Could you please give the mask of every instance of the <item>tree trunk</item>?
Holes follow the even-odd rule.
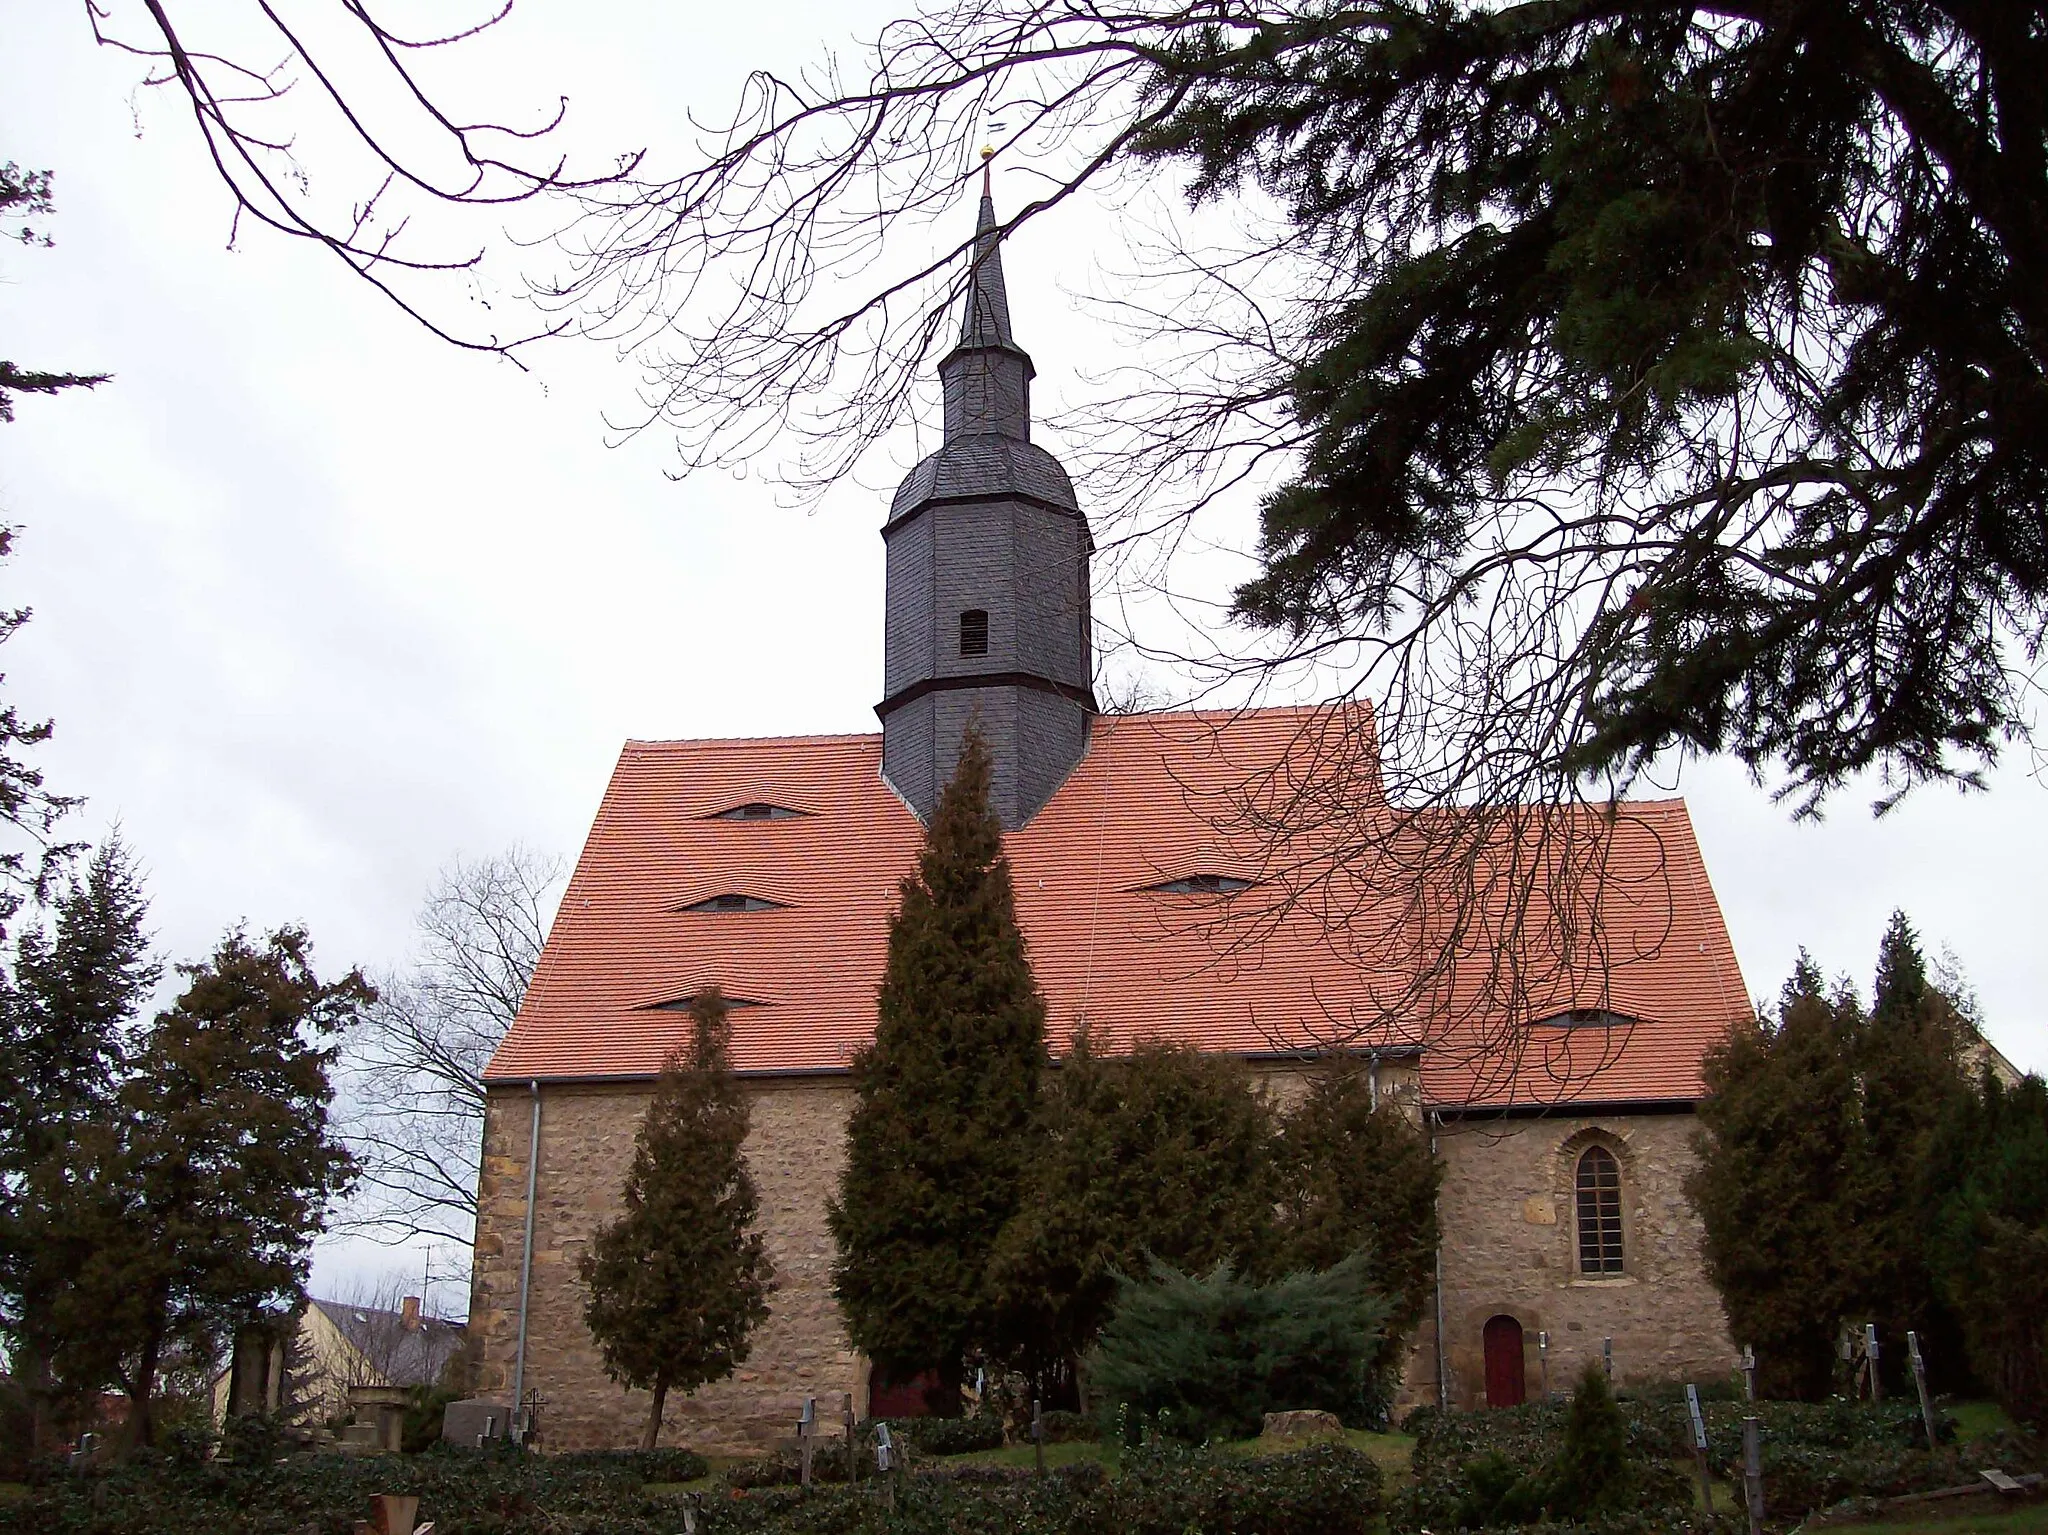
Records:
[[[161,1343],[153,1339],[144,1348],[135,1374],[129,1385],[130,1408],[129,1421],[130,1442],[137,1446],[153,1446],[155,1429],[151,1410]]]
[[[650,1411],[643,1434],[641,1445],[641,1450],[652,1450],[656,1448],[668,1387],[667,1374],[659,1374],[655,1380]]]

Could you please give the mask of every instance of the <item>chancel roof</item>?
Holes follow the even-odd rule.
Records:
[[[1449,1106],[1696,1099],[1702,1054],[1748,1009],[1740,974],[1682,801],[1627,802],[1612,818],[1595,811],[1501,819],[1417,884],[1403,850],[1433,859],[1450,822],[1391,810],[1381,802],[1369,710],[1351,706],[1098,717],[1087,756],[1048,804],[1005,841],[1030,960],[1047,1002],[1049,1042],[1060,1054],[1084,1019],[1098,1050],[1161,1037],[1249,1056],[1283,1056],[1331,1045],[1421,1055],[1425,1099]],[[872,1035],[890,917],[922,841],[922,827],[880,777],[880,735],[628,743],[620,758],[519,1016],[486,1073],[491,1082],[648,1077],[687,1035],[687,999],[714,984],[733,1000],[732,1062],[745,1073],[841,1073]],[[1358,855],[1361,816],[1385,833]],[[722,896],[752,897],[742,909],[700,909]],[[796,814],[733,816],[738,807],[766,805]]]

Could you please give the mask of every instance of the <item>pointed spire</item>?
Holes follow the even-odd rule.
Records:
[[[1014,345],[1012,335],[996,218],[991,193],[985,188],[981,197],[972,267],[959,342],[960,347]]]
[[[1013,340],[1001,254],[999,231],[991,194],[985,186],[981,199],[959,342],[939,366],[946,402],[945,431],[947,441],[966,435],[990,433],[1029,441],[1029,384],[1033,371],[1031,360]]]

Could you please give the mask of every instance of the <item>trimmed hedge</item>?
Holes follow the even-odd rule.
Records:
[[[1188,1530],[1229,1531],[1236,1535],[1373,1535],[1383,1503],[1380,1471],[1371,1458],[1346,1446],[1328,1443],[1278,1456],[1240,1459],[1161,1443],[1126,1452],[1120,1474],[1110,1478],[1097,1464],[1079,1463],[1037,1477],[1027,1470],[986,1466],[944,1468],[897,1480],[893,1512],[880,1485],[780,1488],[706,1500],[698,1526],[710,1535],[1070,1535],[1184,1535]]]
[[[997,1416],[989,1414],[962,1418],[923,1417],[871,1421],[861,1426],[864,1436],[872,1440],[875,1422],[887,1421],[894,1440],[908,1443],[914,1448],[932,1456],[947,1456],[1002,1448],[1005,1441],[1003,1424]]]
[[[945,1466],[894,1479],[894,1505],[878,1483],[730,1489],[702,1497],[698,1524],[709,1535],[1164,1535],[1199,1529],[1246,1535],[1371,1535],[1382,1508],[1380,1471],[1369,1457],[1342,1445],[1324,1444],[1278,1456],[1243,1459],[1172,1447],[1133,1449],[1115,1478],[1090,1462],[1036,1477],[1026,1470],[995,1466]],[[301,1456],[267,1467],[180,1466],[150,1457],[99,1476],[63,1478],[9,1509],[11,1530],[27,1535],[347,1535],[375,1492],[414,1493],[441,1535],[675,1535],[684,1522],[675,1498],[647,1495],[643,1471],[659,1468],[662,1480],[682,1480],[683,1461],[663,1466],[634,1452],[548,1456],[456,1450],[405,1457]]]
[[[280,1463],[193,1462],[143,1452],[101,1473],[54,1478],[10,1510],[10,1530],[26,1535],[275,1535],[282,1530],[311,1535],[350,1535],[355,1522],[366,1517],[374,1493],[413,1494],[421,1499],[420,1518],[433,1520],[441,1535],[673,1535],[673,1508],[649,1497],[639,1471],[626,1455],[542,1456],[470,1450],[433,1450],[414,1456],[299,1455]]]
[[[700,1453],[681,1447],[658,1447],[652,1450],[637,1449],[571,1452],[551,1457],[555,1462],[582,1467],[620,1469],[644,1483],[678,1483],[699,1480],[710,1475],[709,1462]]]

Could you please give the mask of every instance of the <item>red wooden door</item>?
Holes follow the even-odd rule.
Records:
[[[1488,1319],[1484,1329],[1484,1349],[1486,1396],[1488,1407],[1508,1407],[1521,1405],[1525,1400],[1523,1329],[1514,1317],[1504,1314]]]

